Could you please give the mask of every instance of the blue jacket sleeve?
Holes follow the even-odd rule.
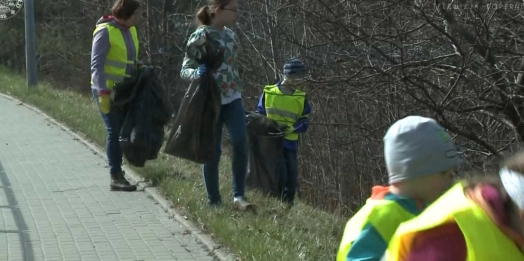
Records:
[[[265,94],[263,91],[259,99],[259,101],[257,106],[257,110],[258,114],[264,115],[268,115],[266,114],[265,105]]]
[[[109,51],[110,45],[108,30],[104,28],[96,32],[93,38],[91,56],[91,76],[93,81],[93,85],[96,90],[100,91],[109,89],[106,83],[106,78],[104,68],[107,57]]]
[[[387,249],[388,244],[384,241],[382,237],[376,229],[371,224],[367,224],[363,229],[360,234],[357,238],[353,243],[349,252],[347,256],[346,261],[380,261]]]
[[[307,98],[306,97],[304,104],[304,109],[302,115],[302,117],[294,124],[295,132],[299,133],[303,133],[307,131],[309,126],[309,118],[308,118],[312,111],[312,109],[309,103]]]

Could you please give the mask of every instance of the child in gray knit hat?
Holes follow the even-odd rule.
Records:
[[[462,161],[457,152],[456,148],[449,135],[435,120],[428,118],[417,116],[409,116],[393,124],[384,137],[384,153],[391,186],[391,191],[404,196],[417,198],[427,203],[431,202],[440,196],[443,192],[449,188],[452,177],[452,169],[460,165]]]
[[[409,116],[395,122],[389,129],[383,138],[384,144],[384,154],[389,177],[389,186],[376,186],[372,188],[372,194],[365,204],[347,223],[337,257],[337,261],[358,260],[381,260],[396,229],[403,222],[409,220],[419,214],[429,204],[435,200],[452,185],[453,175],[453,169],[462,163],[455,146],[447,132],[434,119],[418,116]]]

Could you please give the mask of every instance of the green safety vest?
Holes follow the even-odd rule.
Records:
[[[404,222],[409,220],[415,217],[415,215],[407,211],[400,205],[394,201],[379,199],[368,199],[365,205],[347,222],[337,255],[336,261],[345,261],[354,241],[357,239],[365,225],[369,223],[373,225],[386,243],[390,241],[399,225]]]
[[[304,108],[306,93],[297,89],[293,94],[286,94],[282,93],[277,85],[265,86],[264,90],[265,108],[267,117],[276,121],[287,125],[289,129],[295,128],[293,126],[299,119],[308,117],[310,115],[302,115]],[[285,139],[289,140],[298,140],[299,136],[296,132],[286,133]]]
[[[93,35],[98,31],[107,27],[110,42],[110,46],[104,67],[104,71],[106,79],[107,88],[111,90],[115,83],[121,82],[126,78],[132,76],[126,74],[126,68],[128,64],[135,64],[138,59],[139,48],[139,44],[137,36],[137,31],[135,26],[129,28],[135,47],[136,53],[135,60],[127,60],[127,50],[124,38],[120,28],[110,23],[102,23],[97,26],[93,33]],[[93,80],[91,78],[91,84],[93,84]]]

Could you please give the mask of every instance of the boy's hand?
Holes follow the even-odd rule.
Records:
[[[144,66],[144,63],[141,61],[137,61],[136,66],[137,69],[139,69]]]
[[[99,107],[101,112],[105,114],[108,114],[110,111],[110,91],[102,90],[104,91],[99,91],[98,98]]]

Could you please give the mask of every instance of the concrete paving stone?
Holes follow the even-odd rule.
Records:
[[[104,159],[97,155],[67,132],[49,122],[41,115],[13,101],[0,97],[0,121],[4,127],[0,129],[0,261],[33,260],[56,260],[81,261],[100,260],[197,260],[201,261],[214,260],[202,244],[190,235],[180,237],[185,229],[168,215],[143,192],[110,192],[109,187],[109,178],[107,164]]]
[[[97,261],[101,259],[97,256],[99,255],[81,255],[80,257],[82,261]]]

